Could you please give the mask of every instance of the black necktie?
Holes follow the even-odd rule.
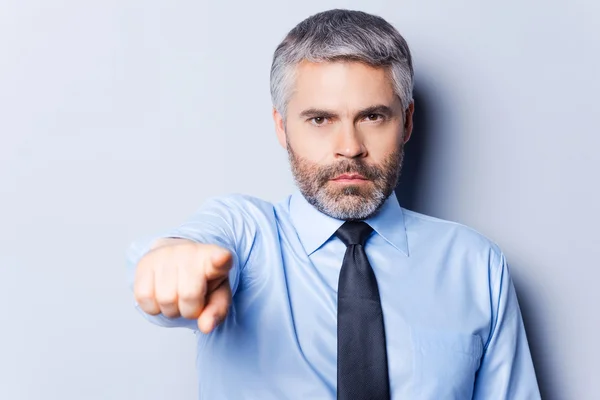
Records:
[[[376,278],[364,250],[364,243],[373,229],[366,222],[346,221],[336,232],[336,236],[340,238],[347,247],[340,273],[338,287],[338,315],[337,400],[390,400],[390,395],[383,316]]]

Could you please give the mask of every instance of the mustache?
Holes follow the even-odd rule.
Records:
[[[354,161],[348,160],[344,160],[332,165],[319,167],[316,173],[315,179],[320,183],[324,183],[340,175],[354,173],[359,174],[369,180],[375,180],[383,178],[384,175],[382,170],[376,166],[369,165],[361,161],[355,160]]]

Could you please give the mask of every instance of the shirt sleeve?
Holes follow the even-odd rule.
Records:
[[[505,257],[501,252],[499,266],[495,271],[491,286],[491,301],[493,321],[490,336],[487,342],[475,383],[473,400],[503,399],[510,400],[528,400],[541,399],[522,318],[516,294]]]
[[[241,271],[244,267],[248,258],[257,230],[255,225],[247,212],[244,212],[241,202],[242,196],[231,195],[229,196],[210,198],[186,221],[178,227],[163,233],[139,239],[130,244],[127,253],[127,267],[129,286],[133,290],[135,269],[140,259],[148,252],[155,241],[161,238],[182,238],[195,241],[199,243],[214,244],[228,249],[232,254],[233,261],[229,276],[229,280],[233,295],[236,291],[239,283]],[[161,314],[155,315],[150,315],[142,311],[136,301],[135,308],[149,321],[157,325],[165,327],[186,327],[198,331],[197,321],[181,317],[175,318],[170,318]]]

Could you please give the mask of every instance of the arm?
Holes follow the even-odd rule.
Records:
[[[527,339],[515,290],[504,255],[500,253],[499,266],[492,271],[491,286],[492,326],[490,334],[476,379],[473,399],[478,400],[500,399],[513,400],[529,400],[540,399],[540,395],[529,349]]]
[[[179,275],[185,275],[190,269],[194,271],[202,267],[202,260],[205,252],[215,247],[227,250],[232,255],[227,285],[233,294],[237,288],[240,272],[240,259],[244,264],[249,254],[249,246],[256,231],[252,223],[242,211],[240,205],[234,196],[221,198],[214,198],[207,201],[184,223],[177,228],[160,235],[136,241],[130,245],[127,254],[127,264],[130,287],[135,292],[134,283],[139,282],[140,265],[147,269],[159,268],[161,265],[152,266],[147,264],[167,264],[166,273],[158,274],[153,285],[157,287],[172,279],[169,275],[171,272],[177,276],[177,270],[185,269]],[[144,312],[137,300],[135,306],[147,320],[158,325],[168,327],[186,327],[198,330],[198,321],[194,318],[178,316],[167,316],[165,312],[154,313]],[[198,281],[197,274],[187,280]]]

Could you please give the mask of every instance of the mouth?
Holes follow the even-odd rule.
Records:
[[[359,174],[355,174],[351,173],[349,174],[344,174],[340,175],[333,179],[331,180],[335,182],[346,183],[357,183],[369,181],[365,177]]]

